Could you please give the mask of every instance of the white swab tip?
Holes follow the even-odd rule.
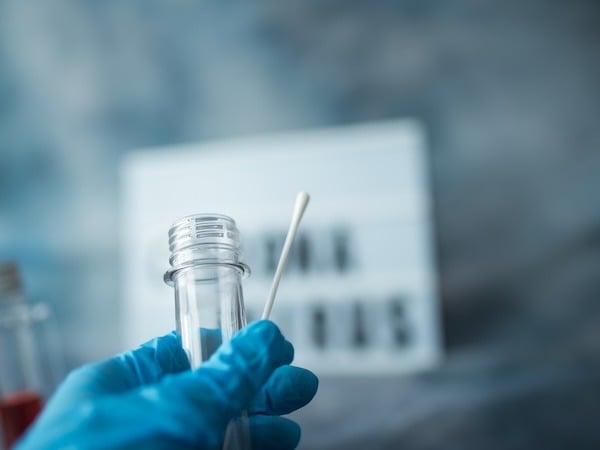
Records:
[[[299,192],[297,196],[297,199],[303,203],[308,203],[308,202],[310,199],[310,195],[306,192]]]
[[[308,193],[304,192],[299,192],[297,195],[295,205],[295,209],[294,213],[298,216],[302,216],[310,199],[310,195]]]

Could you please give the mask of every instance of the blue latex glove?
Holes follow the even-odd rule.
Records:
[[[294,421],[280,417],[307,404],[317,392],[318,379],[310,371],[287,365],[293,360],[293,348],[271,321],[260,321],[248,326],[220,348],[201,368],[191,371],[185,354],[175,333],[150,341],[137,349],[98,363],[88,365],[76,370],[65,380],[33,426],[16,448],[20,450],[68,449],[220,449],[227,423],[245,409],[249,409],[253,449],[259,450],[296,448],[300,438],[300,428]]]

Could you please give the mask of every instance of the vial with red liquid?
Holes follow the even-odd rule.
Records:
[[[14,263],[0,263],[0,426],[3,449],[10,449],[21,435],[27,430],[42,408],[45,395],[49,393],[54,384],[51,380],[55,375],[55,370],[50,368],[44,363],[44,359],[52,349],[47,348],[50,341],[44,337],[45,324],[49,316],[49,310],[45,304],[28,305],[24,295],[18,266]]]

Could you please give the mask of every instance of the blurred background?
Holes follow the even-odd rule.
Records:
[[[454,449],[597,448],[600,443],[600,275],[600,58],[600,8],[594,0],[554,1],[347,1],[167,2],[69,1],[59,3],[0,1],[0,258],[19,261],[30,301],[50,304],[57,323],[68,368],[119,351],[119,337],[110,330],[120,309],[119,198],[120,159],[134,149],[260,133],[405,117],[419,118],[427,134],[446,358],[439,369],[406,377],[323,379],[317,402],[296,416],[304,425],[303,449]]]

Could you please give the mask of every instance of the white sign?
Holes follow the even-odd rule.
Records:
[[[252,276],[244,281],[244,293],[249,319],[258,318],[266,299],[298,191],[309,191],[311,198],[271,315],[296,347],[296,362],[323,374],[366,374],[399,373],[432,367],[441,359],[440,330],[432,245],[432,219],[427,174],[425,141],[422,129],[416,121],[401,120],[155,149],[130,154],[123,163],[123,290],[125,346],[131,346],[175,328],[173,290],[162,283],[162,276],[168,265],[168,229],[177,218],[194,213],[222,213],[235,219],[241,232],[245,262],[251,266]]]

